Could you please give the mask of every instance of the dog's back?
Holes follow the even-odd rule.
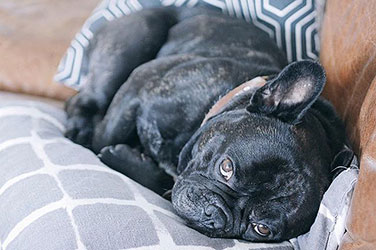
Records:
[[[105,146],[121,143],[128,143],[129,131],[134,130],[132,134],[137,133],[144,150],[158,162],[177,163],[177,156],[184,144],[197,129],[210,108],[219,97],[240,84],[258,75],[277,74],[287,63],[285,57],[268,35],[254,26],[244,21],[206,10],[193,11],[188,9],[177,9],[173,8],[165,10],[158,9],[154,11],[163,11],[165,18],[177,18],[177,23],[170,28],[167,40],[160,49],[155,59],[145,63],[136,68],[117,93],[103,121],[96,130],[93,146],[98,151]],[[119,122],[119,113],[123,115],[123,122]]]

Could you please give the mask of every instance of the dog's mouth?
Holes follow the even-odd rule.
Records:
[[[172,194],[172,203],[177,213],[187,221],[190,226],[207,235],[214,237],[229,237],[234,236],[234,218],[231,210],[221,195],[210,190],[198,183],[186,183],[186,180],[184,185],[175,185]]]
[[[203,182],[203,180],[198,182],[185,179],[180,179],[173,188],[172,195],[172,204],[178,215],[185,219],[190,227],[194,228],[202,233],[211,237],[234,238],[238,238],[247,239],[246,235],[249,227],[249,223],[244,214],[245,210],[239,202],[236,203],[230,200],[222,191],[212,187],[207,187],[209,181]],[[246,199],[241,202],[243,203],[247,203]]]

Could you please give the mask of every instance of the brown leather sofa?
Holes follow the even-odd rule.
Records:
[[[324,94],[334,105],[346,123],[347,131],[353,146],[360,159],[360,173],[358,182],[356,186],[347,223],[347,232],[341,244],[341,249],[376,249],[376,1],[358,0],[328,0],[322,31],[320,59],[327,73],[327,83]]]
[[[34,95],[45,96],[57,99],[63,100],[75,93],[73,90],[53,82],[53,77],[55,73],[59,62],[69,45],[72,38],[82,25],[85,20],[90,14],[100,0],[66,0],[62,1],[58,0],[0,0],[0,90],[16,92],[21,92]]]
[[[347,231],[340,249],[376,249],[376,95],[376,0],[327,0],[326,9],[321,35],[321,54],[320,59],[327,72],[327,83],[324,95],[331,100],[346,123],[348,134],[360,160],[360,174],[347,223]],[[72,37],[99,0],[87,0],[83,1],[68,0],[64,1],[52,0],[1,0],[0,8],[0,90],[7,90],[64,99],[75,92],[52,82],[52,77],[56,69],[58,62],[68,45]]]

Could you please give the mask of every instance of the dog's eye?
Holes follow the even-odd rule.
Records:
[[[224,179],[227,181],[232,177],[233,173],[233,164],[231,160],[227,158],[222,161],[220,165],[220,172]]]
[[[261,236],[265,237],[270,235],[271,232],[270,231],[268,227],[262,224],[252,223],[253,228],[255,232]]]

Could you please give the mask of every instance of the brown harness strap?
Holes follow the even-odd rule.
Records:
[[[244,92],[253,91],[265,85],[266,82],[268,78],[267,76],[263,76],[261,77],[257,77],[244,83],[232,90],[216,102],[209,111],[206,115],[201,125],[202,126],[212,117],[216,115],[221,112],[222,108],[229,102],[231,101],[233,97],[240,94]]]

